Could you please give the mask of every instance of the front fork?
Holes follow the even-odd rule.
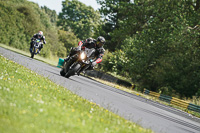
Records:
[[[81,72],[84,72],[91,66],[87,64],[82,64],[81,67],[77,72],[78,76]]]
[[[73,58],[70,58],[70,59],[64,62],[63,68],[65,73],[67,73],[75,64],[76,63],[78,62],[74,61],[73,62]]]
[[[91,66],[89,64],[85,64],[78,61],[80,60],[76,59],[78,58],[77,55],[73,55],[75,56],[70,57],[68,61],[67,59],[67,63],[66,61],[63,67],[65,72],[66,73],[75,66],[76,66],[79,62],[81,66],[80,69],[78,69],[76,73],[79,75],[81,72],[86,70]]]
[[[29,49],[30,53],[32,53],[32,48]]]

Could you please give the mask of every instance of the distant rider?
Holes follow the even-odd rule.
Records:
[[[42,41],[44,42],[40,45],[38,53],[40,53],[40,52],[43,47],[43,43],[46,44],[45,37],[44,35],[43,37],[43,33],[44,32],[40,31],[36,34],[35,33],[31,39],[30,48],[30,52],[32,52],[32,49],[34,45],[33,43],[35,39],[40,39],[41,43]]]
[[[90,70],[94,68],[96,64],[100,63],[102,60],[103,54],[104,56],[105,48],[104,50],[103,46],[105,43],[106,42],[104,37],[100,36],[96,39],[96,40],[92,38],[89,38],[84,41],[80,41],[78,44],[78,47],[74,48],[72,48],[69,55],[65,60],[65,61],[69,60],[69,58],[73,55],[77,53],[75,52],[82,50],[86,48],[90,48],[89,49],[93,48],[97,51],[95,51],[95,55],[96,59],[93,61],[92,62],[91,66],[87,69],[91,69]]]

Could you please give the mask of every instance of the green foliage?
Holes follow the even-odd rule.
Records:
[[[63,8],[61,13],[59,13],[59,17],[58,26],[62,26],[62,30],[63,29],[66,31],[73,31],[76,36],[81,39],[85,39],[89,37],[93,37],[96,30],[97,32],[98,30],[98,26],[100,23],[100,16],[99,12],[94,10],[93,8],[82,3],[77,0],[64,0],[62,4]]]
[[[127,70],[123,68],[128,62],[128,58],[124,56],[126,55],[125,54],[122,50],[118,50],[114,52],[113,53],[109,52],[104,55],[107,57],[104,57],[102,62],[103,66],[104,69],[102,70],[107,71],[117,74],[117,75],[128,76],[127,71]]]
[[[59,42],[58,37],[57,30],[55,26],[54,27],[56,19],[53,22],[52,18],[58,18],[54,16],[56,15],[54,11],[51,12],[50,9],[44,8],[44,10],[53,15],[55,15],[51,17],[51,22],[48,15],[40,9],[38,5],[32,2],[28,2],[27,0],[11,0],[7,1],[0,1],[0,15],[1,13],[0,20],[0,42],[13,47],[24,50],[28,51],[28,50],[30,46],[30,42],[33,35],[39,31],[43,31],[46,38],[47,43],[44,47],[41,53],[41,55],[45,57],[50,57],[51,53],[56,56],[65,56],[65,48],[63,44]]]
[[[128,12],[127,8],[124,7],[123,3],[127,3],[130,1],[128,0],[97,0],[97,2],[101,5],[100,12],[104,19],[104,24],[102,24],[101,35],[105,37],[107,41],[105,47],[106,48],[107,48],[111,51],[116,51],[114,50],[120,49],[121,44],[126,36],[128,32],[125,25],[122,26],[121,24],[124,23],[123,19],[126,19],[126,15],[123,13],[121,13],[122,8],[126,10],[126,14]]]
[[[107,62],[112,62],[116,60],[115,62],[109,64],[109,68],[118,68],[111,71],[118,73],[127,72],[134,82],[138,82],[143,87],[149,88],[154,91],[161,91],[169,94],[176,93],[182,96],[190,97],[194,95],[199,95],[200,77],[200,73],[199,69],[200,63],[200,46],[199,48],[200,40],[200,20],[196,18],[200,18],[200,3],[197,1],[188,0],[190,1],[179,0],[169,1],[152,1],[154,0],[146,1],[136,0],[133,2],[116,1],[119,9],[118,14],[125,17],[117,17],[115,22],[115,29],[109,33],[113,40],[117,40],[121,44],[121,49],[125,55],[121,55],[118,50],[111,55]],[[112,13],[114,8],[109,8],[115,1],[99,0],[101,4],[107,5],[101,8],[104,9],[111,9],[107,11],[102,10],[101,13],[107,12],[107,14]],[[118,55],[124,59],[126,63],[122,63],[121,59],[115,56],[117,55]],[[112,17],[116,18],[116,14]]]
[[[73,32],[60,30],[58,31],[59,37],[59,41],[63,43],[66,49],[67,54],[69,54],[71,46],[72,47],[77,47],[77,46],[79,39],[75,36]]]
[[[53,10],[53,11],[48,8],[48,7],[45,6],[40,8],[45,11],[46,15],[47,13],[50,18],[51,23],[56,24],[57,20],[57,15],[55,10]]]

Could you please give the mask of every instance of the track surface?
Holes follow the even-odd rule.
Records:
[[[30,69],[43,76],[47,77],[55,83],[65,87],[80,96],[90,101],[94,102],[107,109],[127,119],[137,123],[145,128],[151,128],[154,132],[161,133],[200,133],[200,119],[195,118],[184,112],[178,110],[158,103],[150,100],[145,99],[141,97],[113,88],[90,79],[86,77],[80,76],[73,76],[68,79],[60,76],[59,73],[60,69],[37,60],[13,52],[0,47],[0,54],[7,58],[16,62]]]

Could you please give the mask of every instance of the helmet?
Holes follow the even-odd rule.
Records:
[[[102,47],[106,42],[104,37],[100,36],[97,38],[97,45],[98,47]]]
[[[40,39],[43,35],[43,32],[41,31],[38,32],[38,36]]]

